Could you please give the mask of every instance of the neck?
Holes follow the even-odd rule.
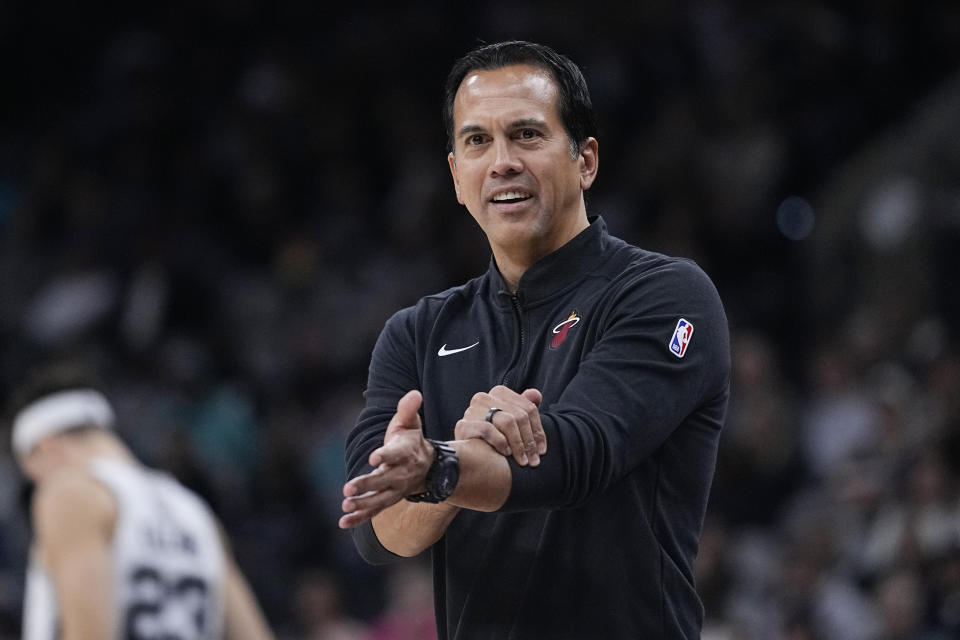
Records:
[[[585,213],[572,221],[572,223],[552,236],[537,243],[519,243],[515,246],[502,246],[491,245],[495,262],[511,293],[515,293],[519,287],[519,282],[526,271],[538,261],[562,247],[588,227],[589,223]]]
[[[122,443],[111,434],[104,432],[95,432],[88,434],[90,436],[83,442],[82,447],[78,449],[81,458],[86,462],[98,458],[105,458],[118,459],[130,462],[134,461],[135,459],[131,451]]]
[[[525,264],[515,265],[508,259],[498,256],[495,250],[494,259],[498,269],[505,282],[510,293],[516,293],[519,286],[519,281],[523,274],[529,266]]]

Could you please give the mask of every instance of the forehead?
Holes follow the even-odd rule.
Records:
[[[558,89],[550,73],[543,69],[532,65],[512,65],[492,70],[474,70],[467,74],[461,83],[454,100],[454,116],[455,128],[465,124],[464,120],[496,115],[511,117],[537,117],[545,120],[552,116],[559,117],[557,106]]]

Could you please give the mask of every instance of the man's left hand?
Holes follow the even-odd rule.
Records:
[[[488,391],[475,394],[463,417],[455,426],[455,439],[479,438],[484,440],[503,456],[513,456],[518,464],[536,466],[540,464],[540,456],[546,453],[547,441],[540,419],[539,411],[542,395],[538,389],[529,389],[518,393],[501,384]]]

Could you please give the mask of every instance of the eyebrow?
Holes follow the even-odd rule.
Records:
[[[545,129],[547,125],[545,121],[533,118],[525,118],[513,121],[509,124],[509,128],[512,129],[533,126]],[[458,131],[458,138],[467,135],[475,133],[483,132],[484,128],[478,125],[468,124],[461,127]]]
[[[483,131],[483,128],[478,125],[465,125],[459,129],[457,137],[463,137],[464,135],[481,132]]]
[[[510,124],[510,128],[519,128],[532,126],[540,128],[546,128],[547,124],[546,122],[538,119],[532,118],[527,118],[514,121]]]

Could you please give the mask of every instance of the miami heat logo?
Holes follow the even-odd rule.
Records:
[[[554,327],[552,331],[554,335],[550,345],[550,349],[556,349],[566,340],[569,330],[574,326],[579,323],[580,319],[575,309],[569,317]]]

